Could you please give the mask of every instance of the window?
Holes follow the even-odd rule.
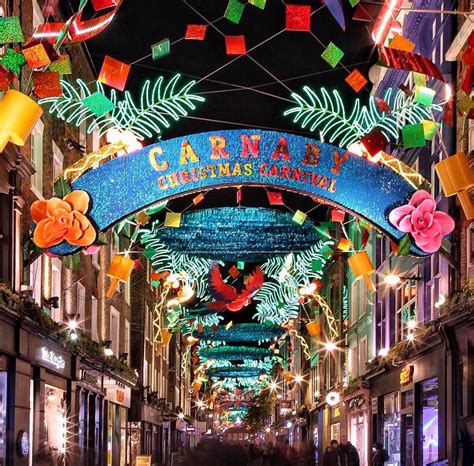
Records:
[[[94,129],[92,133],[92,152],[99,150],[100,146],[100,140],[99,133],[98,129]]]
[[[37,305],[41,305],[42,291],[41,281],[42,275],[42,257],[40,256],[37,260],[32,263],[30,267],[30,285],[32,289],[32,296]]]
[[[7,464],[6,452],[7,440],[7,405],[8,407],[7,398],[7,371],[0,371],[0,465]]]
[[[439,440],[438,417],[438,378],[433,378],[422,383],[422,401],[421,405],[422,413],[422,424],[423,460],[423,464],[430,464],[438,460],[438,444]]]
[[[354,378],[358,376],[359,372],[359,357],[358,348],[357,344],[356,344],[352,346],[350,353],[350,371],[352,378]]]
[[[466,253],[467,261],[467,278],[474,277],[474,223],[471,223],[467,231],[467,255]]]
[[[119,351],[120,329],[120,314],[117,309],[111,306],[110,311],[110,330],[109,339],[112,341],[111,348],[115,356],[118,357],[119,355]]]
[[[362,316],[366,313],[367,297],[367,285],[364,279],[357,279],[352,283],[351,294],[351,324],[353,324]]]
[[[145,304],[145,309],[144,314],[145,319],[144,326],[145,339],[148,340],[149,340],[149,322],[150,318],[148,306],[149,305]]]
[[[81,283],[77,283],[76,294],[76,319],[79,323],[79,327],[83,328],[83,324],[85,319],[85,302],[86,298],[85,287]]]
[[[435,169],[435,164],[441,160],[441,154],[439,153],[437,154],[433,154],[432,158],[431,173],[431,193],[434,199],[435,199],[440,195],[441,191],[441,185],[439,181],[439,179]]]
[[[63,170],[63,166],[64,158],[63,154],[55,142],[53,140],[52,144],[53,148],[53,178],[54,180],[60,176]]]
[[[367,338],[365,337],[360,340],[360,344],[359,365],[359,374],[364,374],[366,370],[367,356]]]
[[[44,124],[40,119],[32,130],[31,143],[31,160],[34,167],[35,171],[31,178],[31,189],[39,198],[43,198],[43,142]]]
[[[143,364],[143,385],[144,387],[148,386],[148,362],[145,358]]]
[[[125,318],[125,327],[124,346],[124,351],[127,355],[127,363],[129,363],[130,357],[130,325],[129,321]]]
[[[62,290],[61,281],[62,263],[59,258],[51,258],[51,279],[52,283],[51,296],[58,298],[58,309],[52,308],[52,313],[51,317],[57,322],[61,322],[61,298]]]
[[[95,341],[99,340],[98,339],[98,314],[97,316],[98,308],[98,302],[96,297],[92,295],[91,300],[91,338]]]
[[[417,320],[416,296],[417,294],[417,280],[409,278],[403,281],[401,285],[395,290],[396,327],[395,329],[396,341],[404,340],[408,334],[408,323],[413,320]]]
[[[129,278],[124,284],[124,297],[127,304],[130,304],[130,299],[131,285],[131,281]]]

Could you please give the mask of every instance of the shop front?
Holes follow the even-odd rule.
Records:
[[[103,381],[103,385],[105,394],[105,414],[106,424],[105,432],[106,456],[106,462],[107,466],[124,466],[130,463],[129,452],[127,448],[127,432],[128,412],[131,405],[131,387],[126,384],[125,381],[115,379],[105,373]]]
[[[78,404],[78,443],[80,455],[80,464],[85,466],[91,464],[99,464],[103,463],[104,456],[103,437],[102,433],[104,428],[103,424],[104,402],[103,377],[103,372],[81,360],[80,364],[78,381],[76,383],[76,397]]]
[[[368,390],[360,390],[344,398],[347,416],[347,438],[357,450],[359,455],[361,465],[369,464],[368,434],[369,416],[369,394]]]
[[[136,457],[140,455],[146,455],[151,456],[151,465],[157,466],[163,464],[165,461],[162,448],[162,432],[163,420],[162,411],[155,406],[142,402],[138,401],[133,403],[129,415],[129,446],[130,464],[135,466]]]
[[[446,458],[446,425],[445,421],[447,414],[446,394],[439,388],[445,386],[443,356],[438,349],[419,358],[408,362],[402,366],[391,370],[371,381],[372,385],[371,394],[371,417],[372,421],[371,442],[382,441],[390,456],[387,466],[423,465],[434,464]]]

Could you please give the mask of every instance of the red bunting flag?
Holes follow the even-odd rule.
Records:
[[[444,82],[444,78],[438,67],[427,58],[421,55],[410,52],[384,47],[380,47],[379,52],[380,64],[383,66],[396,69],[400,69],[424,74]]]
[[[279,192],[267,191],[267,195],[268,199],[270,205],[284,205],[284,202],[282,197],[282,193]]]

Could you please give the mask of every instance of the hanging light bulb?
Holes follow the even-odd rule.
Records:
[[[392,286],[394,286],[400,283],[401,279],[399,276],[393,273],[389,273],[384,277],[384,281],[387,285]]]
[[[378,354],[382,357],[386,357],[387,356],[389,351],[387,347],[386,349],[385,347],[380,349]]]
[[[324,349],[327,351],[333,351],[337,349],[337,346],[335,342],[331,341],[324,343]]]

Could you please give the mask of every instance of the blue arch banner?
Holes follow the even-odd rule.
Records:
[[[229,186],[264,186],[302,193],[318,200],[341,208],[368,221],[383,233],[397,241],[404,235],[388,222],[388,214],[394,208],[406,203],[416,190],[399,174],[383,164],[375,164],[364,158],[332,145],[294,134],[252,129],[239,130],[224,130],[183,136],[151,145],[129,155],[113,159],[95,169],[85,173],[72,183],[72,189],[86,191],[90,196],[92,205],[87,215],[93,222],[98,231],[105,231],[118,222],[156,203],[194,192]],[[78,248],[63,242],[51,250],[58,254],[69,254]]]

